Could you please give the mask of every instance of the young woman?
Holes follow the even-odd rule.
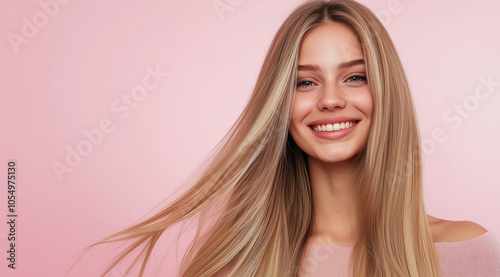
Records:
[[[132,241],[132,245],[113,261],[111,268],[136,249],[142,249],[142,275],[155,244],[163,232],[175,223],[198,216],[200,229],[183,262],[182,276],[348,276],[500,276],[500,245],[492,234],[474,222],[454,222],[435,218],[426,214],[423,203],[420,141],[412,99],[402,65],[387,31],[374,14],[361,4],[350,0],[308,1],[296,9],[286,20],[277,33],[267,54],[251,99],[212,161],[190,190],[153,217],[104,239],[101,243],[123,240]]]

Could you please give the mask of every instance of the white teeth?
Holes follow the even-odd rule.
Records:
[[[312,126],[313,130],[320,132],[329,131],[327,132],[333,131],[337,131],[343,129],[349,128],[354,126],[355,124],[356,126],[356,122],[352,121],[350,122],[345,122],[330,124],[322,125],[318,125]]]

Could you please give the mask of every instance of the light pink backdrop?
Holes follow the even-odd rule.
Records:
[[[169,195],[186,189],[182,183],[230,128],[248,100],[271,39],[284,18],[302,1],[297,0],[255,1],[234,0],[160,1],[68,1],[43,0],[39,1],[2,1],[0,8],[0,79],[1,107],[0,158],[3,183],[0,193],[1,222],[7,221],[7,160],[17,160],[17,195],[16,270],[7,269],[8,224],[0,223],[0,276],[64,276],[69,264],[85,246],[138,220]],[[363,0],[385,23],[403,60],[417,107],[422,138],[425,142],[424,185],[427,209],[430,214],[446,219],[475,221],[500,236],[500,190],[499,186],[500,126],[500,56],[498,35],[500,2],[493,0],[463,1],[427,0]],[[53,163],[65,165],[69,150],[78,148],[85,154],[71,172],[55,174]],[[82,132],[97,129],[107,123],[101,136],[93,145]],[[165,276],[174,276],[177,265],[172,255],[166,262]],[[138,96],[130,108],[121,97]],[[219,14],[214,6],[225,6],[231,8]],[[175,241],[175,231],[166,235],[170,244]],[[151,77],[151,69],[167,73]],[[492,80],[493,84],[486,88],[482,80]],[[121,276],[120,268],[109,276]]]

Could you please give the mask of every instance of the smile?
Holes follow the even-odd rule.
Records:
[[[341,139],[348,136],[349,134],[353,133],[361,120],[353,118],[341,117],[335,118],[327,118],[318,120],[312,124],[308,126],[313,134],[317,137],[321,139],[332,140],[336,140]]]
[[[353,127],[354,126],[357,124],[357,121],[350,121],[346,122],[343,122],[331,124],[316,125],[312,125],[311,127],[314,131],[321,132],[328,132],[337,131]]]

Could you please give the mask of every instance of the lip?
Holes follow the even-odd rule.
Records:
[[[325,118],[314,121],[308,124],[309,129],[313,132],[314,135],[318,137],[323,139],[334,140],[342,138],[350,134],[358,125],[361,120],[356,118],[349,117],[345,117],[337,117]],[[352,127],[335,131],[324,131],[320,132],[313,129],[312,126],[317,125],[322,125],[338,123],[345,122],[349,122],[354,120],[357,124]]]
[[[350,121],[360,121],[360,119],[359,118],[355,118],[342,116],[337,116],[339,117],[334,117],[324,118],[317,120],[314,121],[308,124],[308,126],[318,125],[322,125],[329,124],[345,122]]]

